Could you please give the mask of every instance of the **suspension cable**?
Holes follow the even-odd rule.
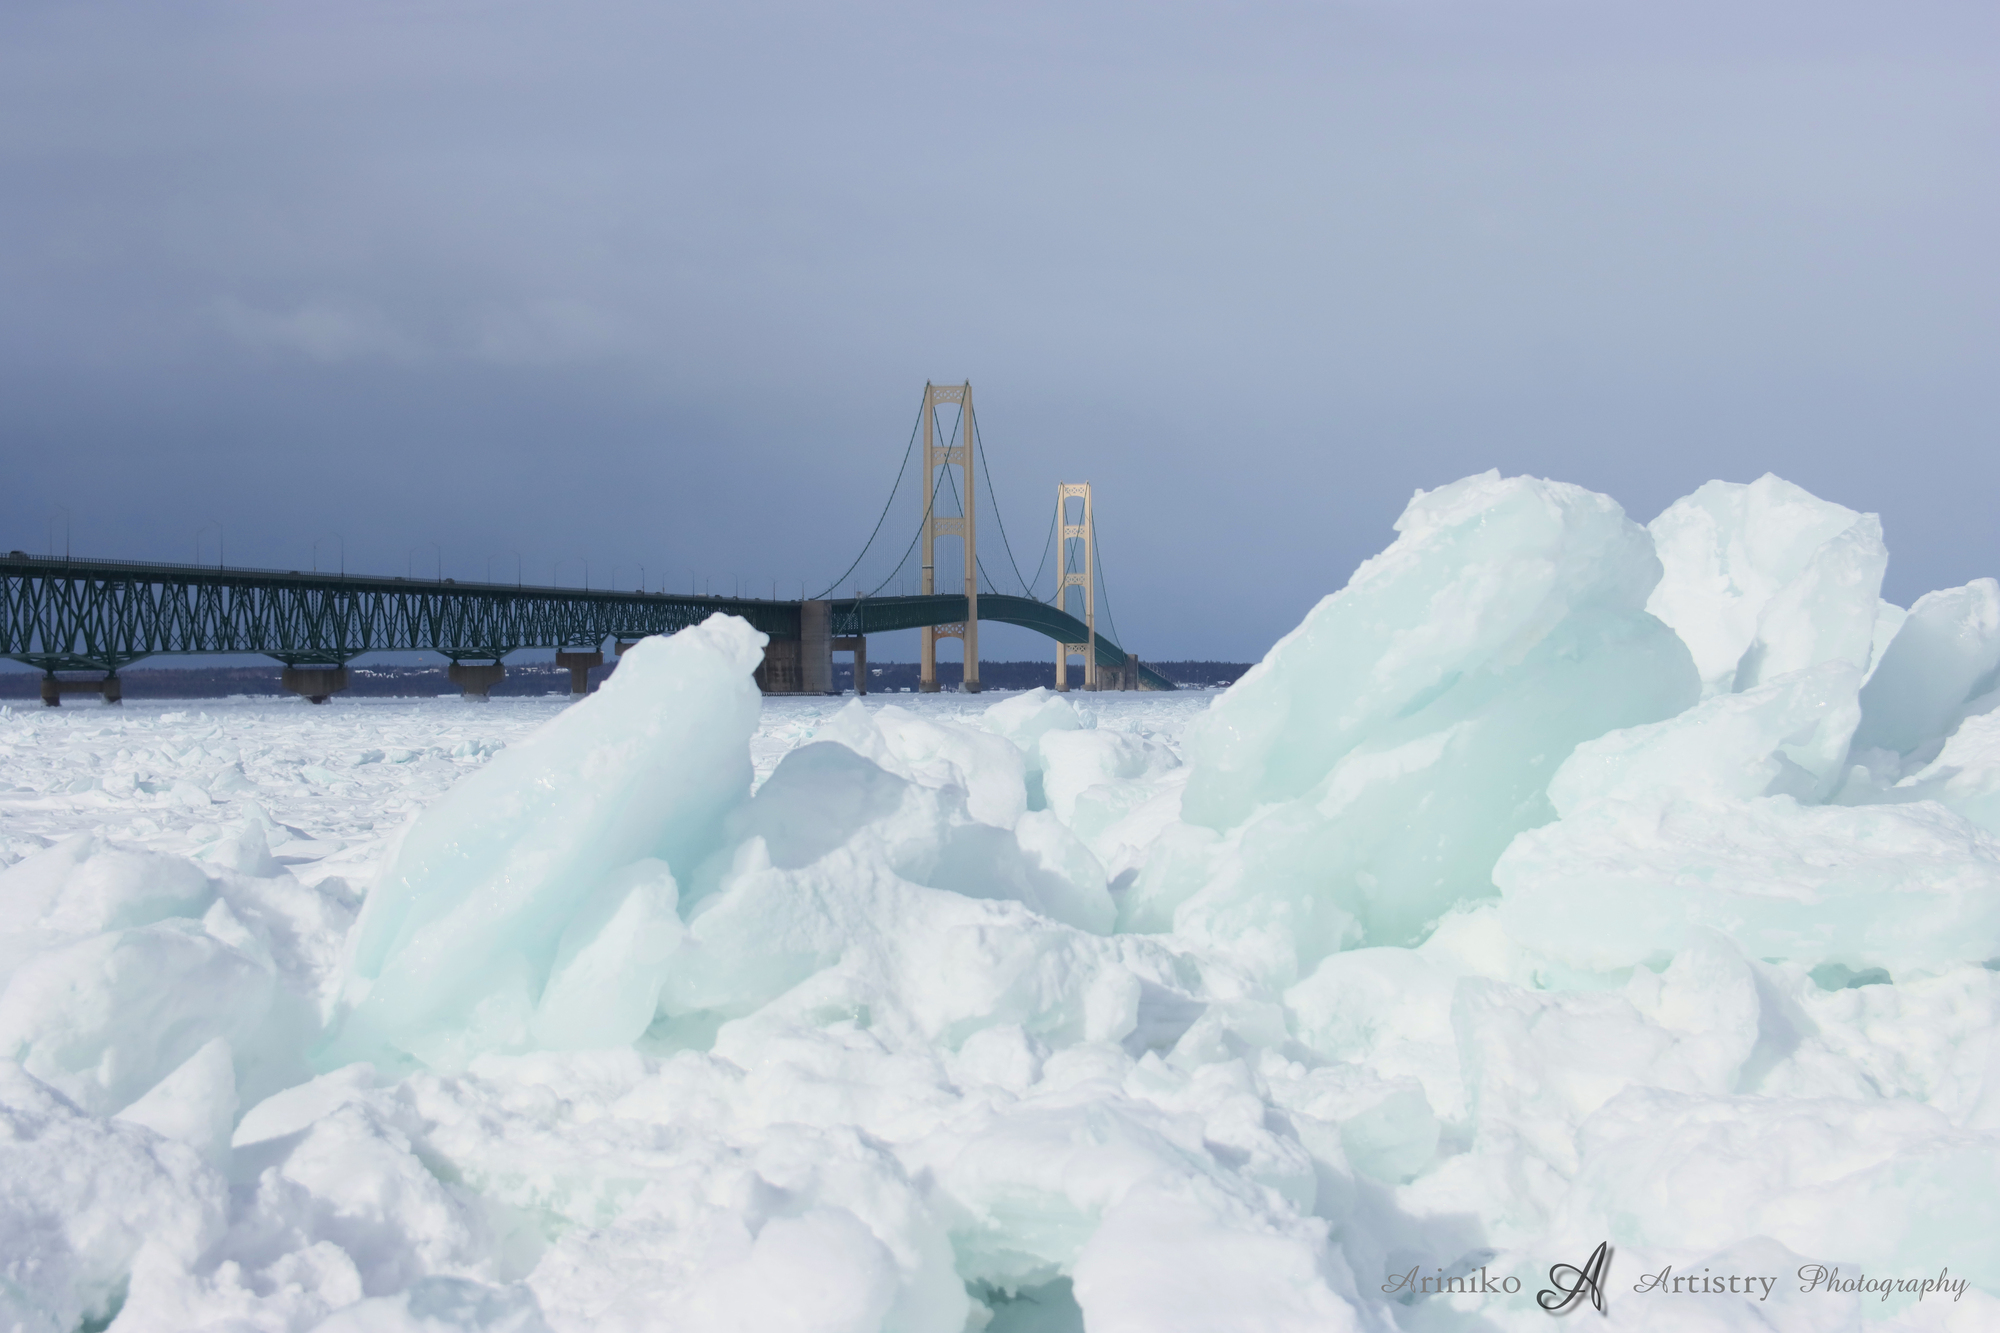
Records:
[[[1012,552],[990,473],[990,466],[987,453],[983,447],[983,440],[975,412],[974,417],[975,445],[986,481],[986,490],[993,508],[997,525],[1016,577],[1023,589],[1024,594],[1032,598],[1032,592],[1021,574]]]
[[[921,525],[917,534],[913,536],[909,545],[904,554],[902,559],[876,587],[870,590],[863,597],[872,597],[879,593],[888,583],[899,575],[906,565],[910,555],[914,550],[921,536]]]
[[[885,578],[864,596],[873,597],[902,571],[923,535],[923,525],[920,519],[917,531],[913,536],[901,559]],[[930,507],[934,513],[940,483],[949,475],[949,467],[942,468],[932,484]],[[921,410],[917,421],[920,429],[923,420]],[[953,429],[955,433],[959,422],[955,420]],[[912,445],[916,435],[913,430]],[[964,408],[961,403],[961,417]]]
[[[979,558],[975,552],[975,567],[977,579],[985,585],[985,589],[999,596],[997,584],[984,569],[983,560]],[[950,479],[951,492],[955,503],[959,509],[961,516],[965,516],[966,507],[962,498],[957,493],[955,480],[950,477],[948,466],[941,470],[941,478]],[[960,419],[954,423],[954,434],[962,421],[964,409],[961,409]],[[976,442],[978,429],[975,413],[974,424]],[[1004,525],[1001,525],[1003,543],[1005,539]],[[1016,566],[1015,571],[1018,580],[1020,574]],[[998,508],[996,503],[995,508],[996,520],[998,513]]]
[[[1093,515],[1091,539],[1095,570],[1098,584],[1106,603],[1107,618],[1111,625],[1113,642],[1122,646],[1123,642],[1118,633],[1108,594],[1108,586],[1104,578],[1101,557],[1101,549],[1097,540],[1095,520]]]
[[[1053,551],[1059,550],[1057,583],[1051,601],[1060,608],[1063,589],[1061,574],[1075,572],[1076,560],[1066,541],[1057,549],[1055,542],[1061,511],[1054,512],[1033,581],[1023,578],[1012,549],[993,487],[989,459],[975,413],[973,421],[975,446],[995,517],[1012,570],[1025,595],[1039,601],[1034,591]],[[914,451],[915,440],[924,420],[921,407],[887,502],[859,556],[819,595],[822,599],[848,578],[867,556],[887,520]],[[964,518],[977,518],[964,514],[965,506],[947,464],[932,480],[930,510],[934,513],[942,489],[949,485],[951,497]],[[1091,541],[1096,581],[1103,596],[1114,643],[1119,637],[1102,571],[1101,553],[1093,522]],[[898,563],[864,597],[874,597],[904,571],[923,534],[922,520]],[[997,585],[975,553],[975,569],[978,581],[997,592]],[[946,439],[957,437],[963,424],[965,409],[963,402]]]
[[[1056,519],[1052,517],[1049,534],[1045,541],[1045,547],[1039,562],[1034,582],[1030,589],[1030,597],[1035,596],[1032,590],[1033,586],[1038,586],[1042,571],[1047,563],[1054,537],[1056,523]],[[1057,593],[1061,590],[1058,582]]]
[[[918,430],[922,423],[922,408],[915,424],[890,495],[880,516],[864,547],[847,569],[813,600],[824,599],[828,593],[835,591],[858,566],[867,554],[888,516],[911,457]]]

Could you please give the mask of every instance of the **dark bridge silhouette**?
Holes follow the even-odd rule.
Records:
[[[36,556],[17,551],[0,558],[5,615],[0,617],[0,654],[44,671],[44,700],[56,703],[64,691],[120,696],[117,671],[154,655],[264,654],[285,663],[288,688],[323,699],[346,685],[345,663],[368,652],[430,650],[451,659],[453,679],[470,693],[483,694],[501,678],[503,658],[523,648],[554,649],[579,686],[608,641],[624,646],[648,635],[673,633],[719,612],[740,616],[772,639],[759,684],[776,693],[827,689],[833,650],[864,652],[867,634],[964,622],[968,598],[952,594],[795,601],[564,588]],[[1062,644],[1087,641],[1087,627],[1074,616],[1037,599],[988,593],[979,597],[978,618],[1023,626]],[[1098,633],[1094,641],[1100,670],[1131,688],[1173,689],[1171,681],[1131,659],[1118,644]],[[105,672],[99,681],[57,680],[55,671]],[[813,668],[822,657],[830,662],[823,678]]]

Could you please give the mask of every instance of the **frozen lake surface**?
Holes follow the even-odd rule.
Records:
[[[119,841],[186,855],[213,841],[240,820],[242,803],[252,800],[295,837],[277,847],[278,860],[307,881],[334,873],[361,883],[375,871],[386,837],[468,771],[570,706],[568,695],[471,703],[455,697],[416,699],[336,699],[316,708],[297,698],[128,702],[108,707],[92,697],[72,698],[57,710],[37,705],[0,705],[0,868],[71,833],[98,830]],[[1068,696],[1099,725],[1175,744],[1189,717],[1206,707],[1217,691],[1191,690],[1170,694],[1109,692]],[[855,696],[840,698],[767,698],[750,745],[757,781]],[[943,719],[974,719],[1010,692],[876,695],[864,698],[871,710],[887,704]]]

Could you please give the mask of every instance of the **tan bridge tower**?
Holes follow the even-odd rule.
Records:
[[[1071,587],[1083,590],[1083,618],[1089,635],[1085,643],[1057,645],[1055,679],[1057,691],[1068,691],[1068,658],[1074,653],[1083,655],[1084,690],[1098,689],[1098,669],[1096,658],[1094,606],[1094,549],[1092,489],[1088,483],[1059,483],[1055,523],[1058,529],[1056,607],[1067,612]],[[1071,567],[1071,542],[1082,543],[1081,570]],[[1070,501],[1081,499],[1081,523],[1070,523]]]
[[[924,518],[921,537],[921,593],[936,594],[935,541],[939,536],[962,538],[967,618],[962,622],[922,628],[919,692],[937,692],[937,640],[948,636],[962,639],[964,662],[964,691],[978,693],[978,576],[973,458],[975,437],[972,395],[969,382],[954,387],[926,383],[922,417],[924,444]],[[938,515],[933,511],[938,493],[947,478],[938,471],[958,465],[963,483],[959,491],[962,507],[960,516]],[[936,443],[934,410],[939,404],[961,403],[962,443]]]

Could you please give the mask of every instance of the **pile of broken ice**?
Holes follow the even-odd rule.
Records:
[[[1603,495],[1488,473],[1413,499],[1391,548],[1367,563],[1189,729],[1182,752],[1105,728],[1045,691],[1002,700],[974,727],[856,703],[751,790],[759,635],[724,617],[630,652],[606,687],[466,779],[410,824],[363,902],[307,888],[273,863],[254,821],[204,863],[72,838],[0,875],[0,1326],[27,1329],[657,1329],[928,1333],[1044,1327],[1118,1331],[1540,1328],[1548,1267],[1615,1245],[1611,1311],[1623,1328],[2000,1327],[2000,920],[2000,585],[1989,579],[1889,606],[1879,523],[1776,480],[1705,486],[1642,528]],[[1890,1278],[1949,1273],[1972,1284],[1958,1299],[1800,1292],[1792,1273],[1809,1262]],[[1765,1295],[1637,1296],[1631,1280],[1662,1270],[1782,1275]],[[1519,1276],[1517,1295],[1413,1295],[1397,1274]]]

